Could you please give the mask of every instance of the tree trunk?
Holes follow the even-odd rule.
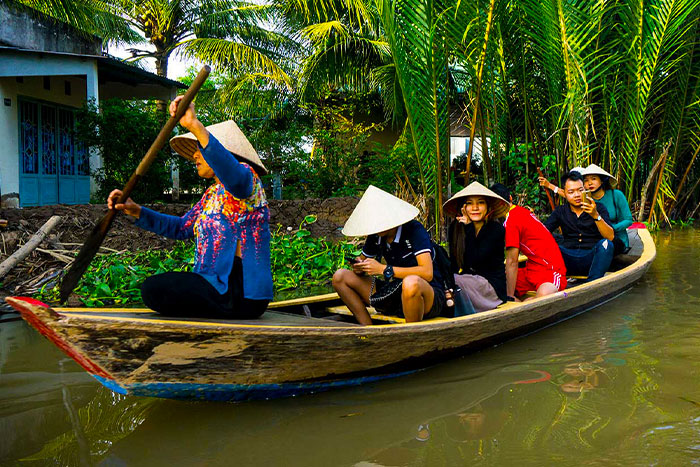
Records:
[[[61,220],[61,216],[54,215],[30,238],[28,242],[16,251],[13,254],[0,264],[0,278],[4,277],[7,273],[39,246],[46,237]]]
[[[697,156],[700,151],[700,146],[699,144],[691,158],[689,163],[680,181],[674,196],[674,200],[672,200],[671,204],[668,210],[670,215],[671,211],[675,206],[679,200],[679,197],[683,187],[684,187],[686,181],[693,164]]]
[[[657,161],[652,168],[642,189],[640,201],[640,206],[639,211],[637,215],[637,222],[643,222],[644,218],[644,211],[646,203],[647,193],[655,176],[666,157],[668,152],[669,147],[667,146],[662,153]],[[651,204],[649,217],[653,211],[654,206]]]
[[[480,130],[482,138],[482,163],[484,167],[484,175],[487,181],[486,186],[490,186],[494,181],[491,163],[488,146],[488,142],[486,134],[486,129],[484,112],[483,105],[480,105],[479,109],[480,119],[479,117],[480,125]]]
[[[484,63],[486,59],[486,54],[491,30],[493,23],[494,13],[496,4],[496,0],[491,0],[487,18],[486,26],[483,45],[477,66],[476,75],[476,91],[475,104],[471,126],[467,156],[465,174],[465,186],[469,185],[469,175],[471,168],[471,160],[473,149],[473,142],[475,135],[477,117],[479,110]]]
[[[155,57],[156,75],[167,78],[168,64],[169,54],[166,54],[163,50],[157,49],[157,53],[156,53]],[[156,104],[158,111],[161,115],[167,115],[168,107],[169,103],[163,100],[156,100]]]

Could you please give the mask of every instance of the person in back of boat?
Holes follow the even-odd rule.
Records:
[[[539,184],[546,189],[552,190],[554,194],[558,195],[563,198],[566,198],[564,191],[560,188],[550,182],[549,180],[542,176],[539,176],[538,179]],[[579,166],[573,168],[568,172],[577,172],[583,176],[585,169]]]
[[[550,232],[535,216],[530,210],[511,203],[504,223],[505,233],[506,261],[506,289],[507,299],[518,301],[528,292],[534,291],[537,297],[553,294],[566,288],[566,269],[562,256],[555,240]],[[491,186],[491,190],[506,200],[513,201],[508,189],[499,182]],[[524,267],[519,268],[519,256],[521,252],[528,257]]]
[[[457,286],[469,309],[469,303],[476,312],[493,309],[507,300],[505,266],[505,229],[502,223],[495,220],[508,211],[508,202],[492,191],[475,181],[448,200],[443,207],[445,214],[457,217],[449,224],[448,241],[452,271]]]
[[[629,250],[629,239],[627,233],[627,228],[631,226],[634,222],[630,208],[627,199],[622,191],[612,188],[613,185],[617,186],[617,180],[610,174],[595,164],[591,164],[584,169],[582,174],[585,189],[590,191],[595,202],[605,206],[609,214],[610,224],[614,231],[613,246],[614,244],[614,255],[622,254]]]
[[[191,132],[171,139],[170,145],[180,155],[195,162],[198,176],[214,181],[196,205],[181,217],[162,214],[137,204],[129,198],[124,204],[115,204],[121,190],[113,190],[108,197],[108,207],[121,210],[137,219],[135,225],[169,238],[184,239],[195,237],[196,243],[193,272],[168,272],[148,277],[141,286],[142,300],[150,308],[164,315],[220,318],[229,319],[253,319],[262,316],[273,294],[273,288],[270,259],[269,211],[260,177],[266,170],[251,144],[232,120],[205,127],[197,118],[192,103],[179,123]],[[170,105],[170,115],[174,114],[181,97],[177,97]]]
[[[554,232],[557,228],[561,228],[562,234],[562,239],[559,245],[566,267],[567,272],[571,275],[580,275],[587,276],[589,280],[594,280],[603,276],[610,266],[613,256],[614,248],[612,243],[614,232],[610,224],[607,210],[604,205],[584,196],[584,188],[581,173],[572,171],[562,177],[562,184],[566,197],[567,204],[558,206],[544,223],[550,232]]]
[[[344,226],[343,233],[347,236],[367,236],[362,253],[352,265],[352,270],[340,269],[333,275],[333,287],[360,324],[369,325],[373,323],[367,309],[368,304],[386,314],[402,316],[410,323],[439,316],[445,304],[445,294],[436,270],[433,266],[434,252],[430,237],[424,226],[414,219],[419,213],[418,209],[406,202],[370,184]],[[381,263],[382,257],[387,264]]]
[[[593,200],[606,206],[610,219],[610,225],[616,234],[613,240],[615,255],[625,253],[629,248],[629,240],[626,229],[634,223],[629,204],[623,192],[612,187],[617,185],[617,179],[596,164],[591,164],[585,168],[577,167],[571,170],[580,173],[583,178],[584,188],[592,193]],[[539,177],[540,185],[550,189],[565,198],[565,192],[542,177]]]

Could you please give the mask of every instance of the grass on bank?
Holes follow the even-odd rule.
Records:
[[[82,278],[75,292],[87,308],[117,305],[124,306],[133,306],[142,304],[140,293],[140,285],[149,276],[170,271],[190,271],[194,261],[194,241],[177,242],[173,249],[110,254],[96,257]],[[329,285],[333,274],[336,270],[346,265],[345,255],[359,255],[360,252],[355,244],[345,241],[334,243],[322,238],[315,238],[303,227],[316,221],[316,216],[307,216],[297,230],[287,230],[280,226],[272,230],[271,243],[271,260],[273,279],[276,294],[284,291]],[[58,286],[42,289],[36,298],[47,303],[54,303],[58,301]]]

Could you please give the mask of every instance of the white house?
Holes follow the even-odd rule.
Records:
[[[87,101],[113,98],[132,99],[172,99],[184,84],[161,77],[102,54],[101,41],[98,37],[85,38],[67,25],[0,1],[0,193],[3,207],[59,204],[77,204],[89,202],[91,190],[95,188],[90,176],[91,171],[101,166],[99,154],[90,154],[80,142],[75,140],[72,132],[75,122],[74,113]]]

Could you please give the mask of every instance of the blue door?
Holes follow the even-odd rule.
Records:
[[[46,205],[59,203],[66,204],[77,204],[88,203],[90,198],[89,157],[83,145],[77,142],[74,133],[75,119],[73,110],[56,106],[51,104],[35,102],[30,100],[19,100],[19,119],[20,123],[19,148],[21,172],[20,177],[20,202],[22,206]]]

